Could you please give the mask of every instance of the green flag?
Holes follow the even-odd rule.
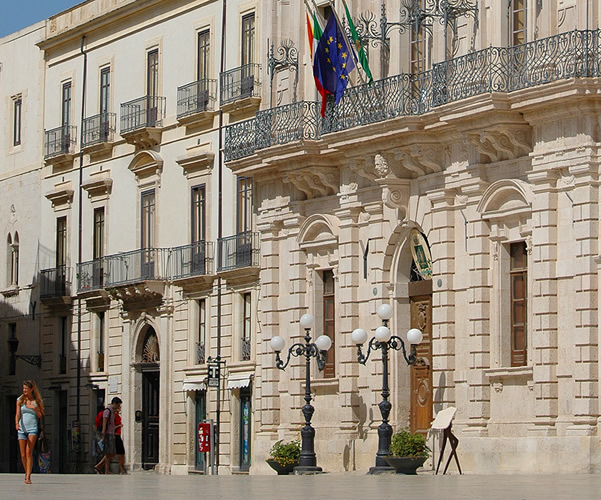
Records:
[[[345,1],[344,4],[345,10],[352,38],[355,45],[358,56],[359,61],[362,67],[370,82],[372,82],[373,78],[370,70],[367,57],[362,43],[358,35],[347,5]]]

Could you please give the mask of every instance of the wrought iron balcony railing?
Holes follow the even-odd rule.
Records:
[[[103,113],[86,118],[83,123],[83,141],[82,146],[86,147],[99,144],[111,142],[114,140],[114,135],[116,128],[116,113]]]
[[[120,130],[122,134],[148,127],[160,127],[166,112],[166,98],[158,96],[145,96],[121,104],[121,123]]]
[[[43,299],[63,297],[66,297],[70,295],[70,268],[64,265],[54,268],[42,270],[40,273],[40,297]]]
[[[215,109],[216,93],[216,79],[208,79],[202,80],[178,87],[177,100],[177,115],[178,119],[195,114],[207,111],[212,111]]]
[[[103,258],[77,264],[78,293],[102,289],[104,286],[104,280],[105,262]]]
[[[169,278],[168,268],[169,262],[169,253],[167,249],[155,248],[147,248],[111,255],[104,257],[104,286],[109,287],[128,284],[148,280],[165,280]]]
[[[261,65],[257,64],[249,64],[224,72],[220,74],[220,99],[221,105],[240,99],[251,97],[259,97],[261,83],[260,79]]]
[[[246,232],[225,238],[218,239],[218,271],[225,271],[240,268],[259,265],[259,258],[260,254],[259,247],[260,238],[258,232]]]
[[[601,30],[576,30],[512,47],[491,47],[432,65],[432,69],[416,74],[402,74],[347,89],[338,106],[328,108],[325,119],[319,115],[319,104],[314,102],[301,102],[257,112],[255,118],[226,126],[225,146],[225,161],[231,161],[252,155],[258,150],[299,140],[319,139],[326,134],[375,123],[399,117],[426,113],[437,107],[478,95],[496,92],[507,93],[565,79],[601,76]]]
[[[171,262],[170,277],[174,280],[213,273],[214,255],[214,242],[208,241],[201,241],[189,245],[177,247],[171,249]]]
[[[44,154],[44,158],[47,159],[72,152],[71,148],[76,142],[76,138],[77,128],[74,126],[66,125],[45,131]]]

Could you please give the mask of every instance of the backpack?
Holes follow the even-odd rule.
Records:
[[[105,408],[98,413],[95,419],[95,426],[97,430],[97,431],[102,432],[103,424],[103,414],[105,410],[105,409],[109,409],[109,411],[111,411],[109,408]],[[110,419],[110,415],[109,413],[109,417]]]

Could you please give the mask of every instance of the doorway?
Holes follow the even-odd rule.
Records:
[[[195,439],[194,441],[195,445],[195,470],[200,471],[204,471],[206,474],[206,461],[205,457],[206,453],[197,451],[199,447],[198,438],[198,424],[203,423],[206,419],[206,391],[195,391],[195,412],[196,416],[195,423],[195,433],[194,431]]]
[[[251,457],[251,391],[249,387],[240,390],[240,462],[240,471],[248,472],[250,467]]]
[[[160,372],[157,364],[151,364],[155,366],[142,367],[142,465],[143,469],[148,470],[152,469],[158,464],[159,452],[159,392]]]
[[[410,432],[426,435],[432,422],[433,412],[432,372],[431,368],[432,352],[431,334],[432,328],[432,304],[431,281],[415,282],[423,288],[426,284],[430,284],[430,292],[422,295],[410,296],[411,320],[411,327],[420,329],[423,334],[423,340],[417,347],[418,362],[411,367],[411,393]]]
[[[14,425],[9,427],[10,430],[8,443],[9,449],[9,468],[8,472],[13,473],[17,473],[19,467],[19,472],[23,472],[23,468],[21,462],[18,449],[19,448],[17,434]],[[17,395],[11,395],[6,397],[6,407],[8,410],[8,422],[11,423],[15,422],[16,414],[16,401],[19,396]]]
[[[58,473],[67,473],[68,472],[68,394],[66,390],[58,390],[55,394],[55,399],[58,409],[57,435],[58,433]]]

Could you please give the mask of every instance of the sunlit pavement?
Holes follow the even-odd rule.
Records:
[[[347,500],[396,499],[525,499],[601,499],[601,474],[513,475],[445,475],[420,474],[416,476],[389,475],[369,476],[359,472],[343,473],[330,473],[308,476],[225,476],[205,476],[199,475],[177,476],[161,475],[149,472],[138,472],[126,476],[74,475],[32,475],[33,484],[25,486],[23,474],[0,474],[0,500],[89,499],[140,499],[151,500],[160,499],[179,500],[192,498],[207,499],[280,499],[284,500],[307,499],[343,499]]]

